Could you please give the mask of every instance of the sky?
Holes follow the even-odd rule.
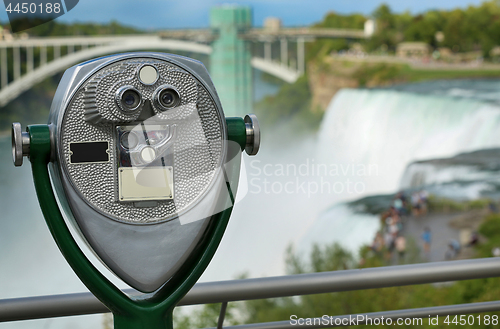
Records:
[[[254,26],[261,26],[265,18],[270,16],[279,17],[285,26],[304,26],[320,21],[328,11],[334,11],[345,14],[358,12],[368,15],[383,2],[387,3],[395,12],[402,12],[408,10],[414,14],[432,9],[452,9],[458,7],[481,4],[484,0],[378,0],[265,0],[243,1],[195,0],[81,0],[73,10],[57,19],[66,22],[95,22],[104,23],[115,20],[126,25],[147,29],[190,28],[199,28],[208,27],[210,7],[227,3],[246,5],[253,8],[253,14]],[[3,9],[0,13],[0,19],[6,22],[7,16]]]

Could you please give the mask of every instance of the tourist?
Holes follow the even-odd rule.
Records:
[[[380,254],[381,251],[384,246],[384,239],[380,231],[378,232],[377,232],[372,244],[371,248],[375,253]]]
[[[470,239],[467,245],[468,247],[475,246],[478,242],[479,240],[479,236],[477,232],[475,231],[471,233]]]
[[[406,198],[403,192],[401,191],[402,192],[398,192],[394,198],[393,202],[393,206],[398,213],[399,216],[402,216],[406,214],[406,208],[405,210],[406,202]]]
[[[424,231],[421,237],[424,242],[424,251],[427,256],[430,254],[431,238],[432,238],[431,231],[429,227],[425,227]]]
[[[459,253],[461,248],[460,244],[457,240],[453,239],[452,238],[449,242],[447,251],[445,254],[445,259],[448,260],[452,259],[458,256]]]
[[[427,214],[428,204],[428,192],[424,190],[422,190],[418,193],[419,199],[420,211],[420,215],[425,215]]]
[[[414,217],[418,217],[420,214],[420,197],[418,192],[414,192],[411,197],[412,213]]]
[[[397,237],[395,241],[395,247],[398,253],[399,257],[399,261],[402,262],[404,259],[406,248],[406,241],[405,237],[400,235],[400,236]]]

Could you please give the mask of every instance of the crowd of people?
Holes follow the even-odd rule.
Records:
[[[411,207],[413,216],[416,217],[423,215],[426,215],[428,210],[428,192],[424,190],[412,193],[411,200]]]
[[[385,211],[381,214],[382,228],[375,236],[371,246],[371,250],[376,253],[384,256],[387,262],[393,263],[398,262],[404,264],[407,245],[406,238],[403,233],[404,224],[411,220],[418,220],[418,217],[427,215],[429,206],[429,196],[428,192],[424,190],[412,192],[409,201],[404,192],[397,193],[392,200],[392,204],[389,209]],[[455,239],[450,239],[447,244],[447,250],[445,250],[444,257],[447,260],[455,259],[464,247],[468,247],[476,245],[479,239],[478,233],[474,231],[470,235],[469,239],[461,245],[459,241]],[[419,238],[422,246],[424,258],[430,259],[430,254],[433,235],[429,226],[425,226]],[[491,213],[497,212],[496,208],[493,209],[491,205],[488,206]],[[496,252],[500,257],[500,247]]]
[[[370,248],[377,254],[384,254],[384,258],[388,261],[395,260],[394,254],[397,254],[397,261],[401,262],[405,261],[405,257],[407,245],[406,238],[403,233],[403,229],[404,223],[410,216],[417,217],[427,214],[428,204],[428,192],[423,190],[412,193],[409,201],[404,192],[397,193],[393,199],[392,204],[388,210],[382,213],[381,218],[383,222],[382,230],[377,233]],[[428,252],[430,250],[431,236],[430,229],[426,227],[426,230],[422,236],[424,243],[424,251]]]

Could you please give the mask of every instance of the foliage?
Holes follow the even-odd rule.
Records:
[[[256,323],[288,320],[292,314],[302,318],[320,317],[324,315],[361,314],[390,310],[487,301],[498,299],[500,292],[500,278],[481,279],[457,282],[451,285],[428,284],[422,285],[351,291],[294,297],[249,301],[234,304],[231,313],[233,317],[225,325],[237,323]],[[293,248],[289,246],[286,255],[287,274],[300,274],[308,272],[334,271],[355,268],[361,268],[380,266],[385,264],[384,256],[373,253],[369,247],[361,248],[360,255],[363,260],[359,265],[354,262],[354,256],[337,244],[326,246],[313,246],[308,263],[294,253]],[[201,328],[215,325],[220,306],[206,305],[202,312],[195,312],[191,317],[190,325],[181,329],[193,329],[195,322]],[[485,232],[490,239],[495,239],[500,246],[500,215],[494,215],[488,217],[480,229],[481,233]],[[496,325],[477,325],[477,314],[475,314],[476,321],[475,325],[465,325],[464,328],[494,328]],[[450,328],[444,322],[445,316],[439,316],[440,324],[434,328]],[[416,324],[405,326],[411,328],[422,328]],[[423,327],[427,327],[428,319],[424,318]],[[185,318],[181,318],[178,323],[187,323]],[[487,315],[499,315],[498,311]],[[197,319],[206,315],[209,319]],[[383,328],[389,328],[393,326],[379,326]],[[414,257],[414,261],[419,261],[418,257]],[[363,329],[370,326],[358,326]],[[486,314],[482,313],[482,320]],[[239,319],[234,318],[235,313]],[[452,321],[453,316],[448,320]]]
[[[58,83],[62,75],[57,74],[36,85],[13,100],[8,104],[0,109],[0,131],[4,131],[10,128],[11,122],[36,123],[43,123],[47,122],[50,106]]]
[[[414,69],[407,65],[405,65],[400,72],[403,81],[415,82],[422,81],[434,80],[443,79],[460,79],[487,78],[496,78],[500,77],[500,70],[496,69],[487,68],[483,69],[469,70],[438,70]]]
[[[495,248],[500,248],[500,214],[491,214],[486,217],[485,222],[481,226],[478,231],[482,236],[486,238],[478,247],[478,253],[480,257],[488,257],[492,255],[492,250]]]
[[[349,49],[349,44],[346,39],[321,39],[311,43],[306,43],[306,60],[307,62],[321,58],[328,55],[333,51],[338,51],[345,50]]]
[[[287,274],[296,274],[321,272],[350,269],[355,267],[355,263],[353,255],[344,249],[339,244],[335,243],[331,245],[322,246],[314,244],[311,251],[309,264],[304,264],[298,256],[294,254],[292,246],[287,249],[286,256]]]
[[[365,87],[369,84],[380,85],[390,82],[396,82],[401,75],[402,65],[396,65],[392,64],[382,63],[371,65],[364,63],[359,69],[354,72],[353,78],[357,79],[360,87]]]
[[[282,85],[277,94],[266,97],[255,105],[255,111],[263,125],[267,126],[285,123],[291,123],[295,125],[299,128],[305,130],[318,127],[323,113],[319,111],[315,112],[311,112],[310,106],[311,102],[311,93],[308,81],[307,76],[303,74],[295,83]]]
[[[491,201],[489,199],[485,199],[467,200],[459,202],[454,200],[445,198],[441,198],[431,195],[428,199],[428,205],[430,210],[434,212],[451,212],[464,211],[476,209],[486,209]]]
[[[485,222],[482,225],[479,230],[479,234],[480,233],[487,238],[491,240],[496,240],[500,241],[500,216],[496,214],[492,214],[487,217]]]
[[[366,19],[367,18],[360,14],[342,15],[329,11],[322,21],[314,25],[313,28],[330,28],[353,29],[363,29]],[[315,42],[307,43],[306,59],[307,61],[330,54],[333,51],[339,51],[349,49],[350,43],[345,39],[320,39]]]
[[[378,29],[374,38],[379,47],[383,41],[393,51],[397,42],[406,41],[423,41],[434,47],[447,47],[455,51],[465,51],[482,50],[484,55],[488,57],[490,49],[500,41],[500,7],[496,1],[487,1],[478,6],[470,6],[464,9],[457,9],[450,11],[442,11],[432,10],[412,17],[406,13],[402,14],[393,14],[386,5],[380,6],[373,15],[377,21]],[[444,40],[440,44],[436,39],[436,32],[444,32]]]
[[[174,314],[174,328],[179,329],[191,329],[210,328],[217,327],[217,324],[221,308],[221,304],[207,304],[202,307],[195,309],[189,316],[182,313],[179,309],[175,309]],[[241,323],[236,320],[237,309],[237,305],[233,303],[229,303],[226,310],[224,322],[224,326],[231,325],[237,325]]]
[[[112,21],[108,24],[86,23],[73,23],[69,24],[53,21],[48,22],[27,30],[25,32],[32,36],[78,36],[101,35],[108,35],[131,34],[143,33],[142,30],[122,25],[116,21]],[[8,24],[4,27],[11,28]]]
[[[360,14],[340,15],[334,12],[328,12],[325,16],[322,22],[313,25],[313,28],[331,28],[354,29],[363,29],[366,19],[367,18]]]
[[[393,49],[399,40],[398,39],[398,31],[396,23],[397,17],[391,10],[388,5],[383,4],[375,10],[372,16],[373,16],[377,23],[377,32],[366,45],[366,48],[370,51],[380,49],[385,51],[388,49]]]
[[[500,6],[498,1],[486,1],[477,6],[472,6],[462,9],[458,8],[450,11],[432,10],[415,15],[408,12],[394,13],[387,4],[382,4],[370,16],[376,21],[377,29],[372,38],[366,40],[363,45],[367,52],[394,52],[398,43],[405,41],[412,41],[425,42],[435,48],[442,47],[447,47],[456,52],[463,52],[481,50],[484,57],[489,57],[489,51],[495,46],[500,44]],[[364,22],[369,18],[359,14],[343,16],[335,13],[329,13],[314,27],[346,28],[362,29]],[[350,46],[349,41],[342,39],[332,42],[320,39],[308,45],[308,59],[312,60],[334,50],[347,50]],[[436,32],[444,32],[444,40],[440,43],[436,39]]]
[[[286,84],[286,82],[285,82],[279,78],[266,72],[261,72],[260,79],[265,82],[279,86]]]

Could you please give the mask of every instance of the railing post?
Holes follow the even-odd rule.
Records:
[[[33,71],[34,67],[34,63],[33,48],[32,46],[28,46],[26,47],[27,55],[27,72],[29,72]]]
[[[217,329],[223,329],[223,324],[226,314],[228,302],[224,302],[221,304],[221,308],[217,324]]]
[[[7,48],[3,47],[2,47],[0,51],[0,55],[1,59],[0,58],[1,81],[1,85],[2,89],[6,87],[8,83],[8,73],[7,54]]]
[[[18,80],[20,78],[21,74],[21,63],[20,48],[19,46],[15,46],[13,49],[13,54],[14,68],[13,66],[14,72],[14,80]]]
[[[304,45],[305,41],[303,37],[299,37],[297,40],[297,60],[298,70],[302,75],[305,71],[305,52]]]
[[[266,41],[264,44],[264,56],[265,60],[270,62],[272,59],[272,45],[270,41]]]
[[[282,66],[288,67],[288,43],[286,38],[282,38],[281,41],[281,62]]]
[[[44,66],[47,62],[47,50],[46,46],[41,46],[40,49],[40,66]]]
[[[61,49],[60,45],[55,45],[54,48],[54,60],[60,58],[61,54]]]

